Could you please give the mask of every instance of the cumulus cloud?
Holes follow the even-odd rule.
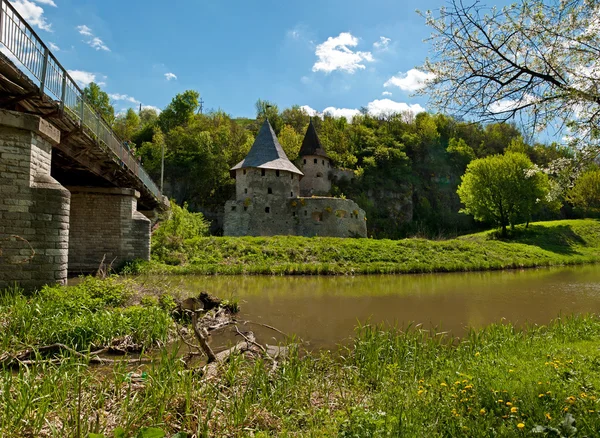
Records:
[[[149,105],[143,105],[142,103],[142,109],[150,109],[156,111],[156,113],[160,115],[160,114],[162,111],[161,109],[155,106]]]
[[[167,81],[174,80],[172,79],[177,80],[177,76],[173,73],[171,72],[167,72],[169,73],[165,73],[164,75]]]
[[[48,44],[50,49],[54,51],[60,51],[60,47],[54,43],[53,42],[49,42]]]
[[[130,102],[135,104],[139,104],[141,102],[131,96],[126,95],[126,94],[115,93],[113,94],[109,94],[109,97],[114,100],[119,101],[125,101]]]
[[[381,93],[383,94],[381,95],[386,96],[392,96],[392,93],[388,91],[385,91]]]
[[[96,82],[96,74],[89,72],[78,70],[68,70],[68,73],[75,82],[80,86],[84,87],[88,85],[92,82]]]
[[[405,91],[415,91],[425,86],[425,82],[434,79],[435,77],[434,73],[424,72],[416,69],[412,69],[404,73],[400,72],[397,76],[392,76],[388,81],[384,83],[384,87],[396,86]]]
[[[42,30],[52,32],[51,24],[49,24],[44,16],[44,9],[31,1],[27,0],[16,0],[11,2],[11,3],[23,18],[31,25],[37,27]]]
[[[380,40],[373,43],[373,47],[378,50],[383,50],[381,51],[388,49],[389,44],[391,41],[391,39],[384,36],[380,36]]]
[[[335,37],[330,37],[323,43],[317,45],[315,53],[318,59],[312,67],[313,72],[322,71],[328,73],[337,70],[353,73],[358,69],[365,69],[364,62],[371,62],[374,60],[371,52],[353,51],[348,47],[354,47],[358,45],[358,39],[346,31]]]
[[[110,51],[109,47],[103,42],[103,40],[93,34],[92,29],[85,25],[80,25],[76,27],[76,28],[81,35],[88,37],[85,41],[89,46],[97,50]]]
[[[376,117],[407,112],[412,112],[413,114],[417,114],[426,110],[419,104],[409,104],[402,102],[396,102],[389,99],[377,99],[368,103],[367,108],[369,114]]]
[[[368,114],[374,117],[378,117],[404,113],[409,112],[415,114],[426,111],[420,104],[409,104],[402,102],[396,102],[389,99],[377,99],[368,103],[366,107]],[[351,123],[353,118],[361,113],[360,109],[327,107],[321,113],[306,104],[300,107],[311,116],[315,116],[322,117],[326,115],[336,118],[345,117]]]

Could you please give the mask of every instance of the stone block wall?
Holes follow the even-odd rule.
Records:
[[[260,202],[255,203],[251,201],[228,201],[225,206],[224,235],[231,236],[240,236],[249,235],[254,236],[287,235],[341,237],[366,237],[367,231],[365,213],[354,201],[330,197],[316,198],[300,197],[286,200],[271,205],[269,212],[265,212],[265,205]]]
[[[29,291],[50,283],[65,283],[67,276],[69,229],[70,193],[50,176],[52,146],[60,142],[60,133],[57,128],[37,116],[10,111],[0,110],[0,290],[16,283]]]
[[[250,198],[263,199],[267,204],[274,199],[298,197],[300,190],[300,175],[290,172],[282,170],[251,168],[236,169],[236,200],[242,200]]]
[[[304,175],[300,182],[300,196],[325,195],[330,193],[331,189],[331,181],[329,177],[329,174],[332,169],[331,163],[329,159],[324,157],[311,155],[301,157],[300,165],[299,166]]]
[[[137,210],[137,201],[140,193],[132,189],[73,187],[69,187],[71,194],[71,211],[69,257],[69,274],[74,274],[95,272],[98,268],[103,259],[106,265],[112,264],[113,268],[118,268],[128,261],[138,258],[148,260],[150,256],[150,220]]]

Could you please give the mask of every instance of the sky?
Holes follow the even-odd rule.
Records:
[[[108,93],[117,112],[141,105],[163,109],[178,92],[196,89],[204,100],[204,110],[220,109],[235,117],[254,117],[256,99],[270,100],[282,109],[294,105],[305,106],[309,112],[323,112],[350,117],[362,107],[367,107],[372,114],[405,110],[417,112],[427,110],[427,98],[412,95],[428,76],[418,68],[428,55],[429,44],[423,41],[431,34],[424,20],[415,10],[435,10],[446,3],[440,0],[309,0],[303,1],[173,0],[169,2],[149,0],[10,0],[33,27],[61,63],[82,87],[95,80]]]

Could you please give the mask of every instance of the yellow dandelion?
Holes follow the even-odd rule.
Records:
[[[516,407],[512,407],[511,409],[511,413],[515,413],[518,412],[518,408]]]
[[[552,418],[550,414],[549,413],[545,413],[545,417],[547,420],[551,420]]]
[[[502,417],[503,419],[507,419],[508,417],[508,415],[503,415]]]
[[[512,403],[511,402],[506,402],[506,406],[510,406],[508,407],[512,406]]]
[[[473,385],[469,385],[465,386],[465,389],[472,389],[473,387]]]
[[[573,396],[569,396],[568,398],[567,396],[566,402],[572,405],[576,402],[576,398]]]
[[[441,385],[443,387],[447,387],[447,384],[444,382],[442,382]]]
[[[486,411],[483,407],[480,411],[480,415],[485,415],[486,413]]]
[[[580,394],[581,399],[582,398],[586,398],[587,396],[587,394],[583,392],[583,393]]]
[[[424,390],[419,390],[418,393],[418,395],[420,395],[424,393]]]
[[[515,371],[513,369],[509,369],[508,371],[509,373],[513,373]]]
[[[539,394],[538,397],[541,398],[545,396],[545,394]]]
[[[480,356],[480,352],[476,352],[475,355],[476,357]]]
[[[461,382],[458,380],[453,384],[456,385],[460,385]]]
[[[519,429],[523,429],[525,427],[524,423],[518,423],[517,426]]]
[[[569,410],[569,407],[567,406],[563,408],[563,411],[566,412]]]
[[[541,380],[539,383],[538,381],[538,385],[542,385],[542,384]]]
[[[500,399],[499,398],[498,403],[503,403],[503,401],[504,400]]]
[[[594,410],[588,410],[588,413],[593,413],[596,411]]]

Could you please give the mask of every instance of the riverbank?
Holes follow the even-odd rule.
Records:
[[[179,249],[153,257],[150,263],[141,262],[130,265],[126,272],[141,273],[204,274],[326,275],[416,273],[469,271],[580,264],[600,262],[600,220],[585,219],[542,222],[517,227],[510,239],[500,240],[494,231],[485,232],[463,236],[455,239],[435,241],[422,239],[387,240],[326,238],[320,237],[310,238],[291,236],[253,237],[199,237],[185,240]]]
[[[0,364],[0,435],[53,437],[74,436],[106,437],[221,436],[300,436],[379,437],[398,436],[459,437],[509,437],[530,435],[534,430],[572,436],[576,427],[581,436],[593,436],[600,428],[600,356],[597,339],[600,334],[600,318],[592,316],[558,319],[548,325],[519,330],[509,325],[494,325],[468,333],[460,339],[414,327],[406,331],[380,326],[358,327],[351,345],[338,351],[306,352],[300,342],[292,340],[287,358],[279,358],[275,367],[271,361],[234,356],[208,381],[198,366],[189,366],[179,357],[188,351],[183,345],[180,352],[163,347],[172,328],[169,299],[132,283],[121,288],[121,281],[89,279],[72,288],[53,287],[31,296],[15,291],[3,291],[0,302],[2,350],[11,352],[27,347],[33,350],[29,364]],[[151,363],[134,364],[119,360],[107,365],[92,365],[88,351],[109,343],[109,339],[130,335],[148,350]],[[38,348],[48,342],[62,342],[84,354],[75,354],[65,349],[49,353]]]

